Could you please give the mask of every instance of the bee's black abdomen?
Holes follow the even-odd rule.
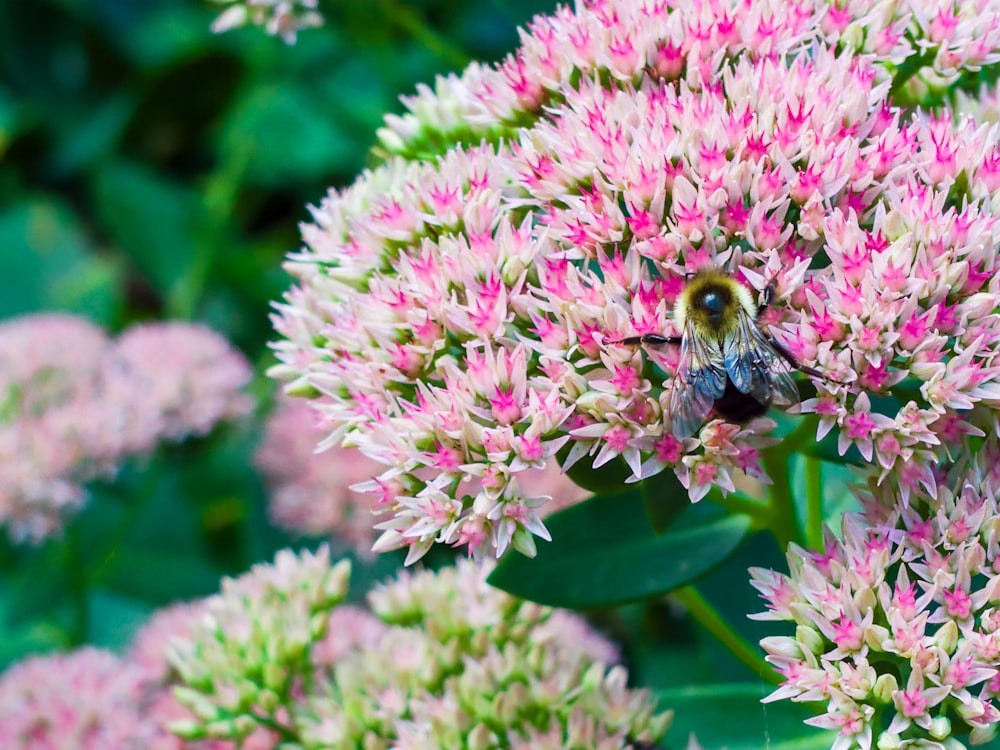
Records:
[[[717,416],[731,423],[742,424],[767,413],[771,405],[770,403],[762,403],[750,395],[739,391],[727,376],[724,394],[714,402],[714,409]]]

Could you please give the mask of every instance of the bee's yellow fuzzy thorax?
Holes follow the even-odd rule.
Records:
[[[738,313],[742,310],[752,318],[756,317],[756,305],[750,291],[723,271],[709,267],[696,273],[678,296],[674,311],[674,324],[683,333],[690,322],[697,335],[721,338],[734,330],[738,322]]]

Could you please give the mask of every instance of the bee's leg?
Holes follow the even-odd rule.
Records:
[[[678,336],[671,336],[669,337],[656,334],[647,334],[606,342],[610,344],[643,345],[658,347],[670,345],[680,345],[682,342],[682,337]]]
[[[775,275],[768,282],[763,291],[763,300],[758,306],[756,316],[759,319],[773,303],[777,293],[777,275]]]
[[[794,369],[804,373],[811,377],[820,379],[829,382],[835,382],[816,369],[801,364],[795,358],[782,344],[772,337],[769,337],[769,343],[777,354],[783,359]]]

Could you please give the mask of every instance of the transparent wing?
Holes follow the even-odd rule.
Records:
[[[741,310],[738,316],[738,323],[735,333],[727,338],[723,345],[724,368],[737,390],[751,396],[761,404],[790,404],[799,401],[797,386],[791,376],[792,366],[779,355],[769,339],[746,312]]]
[[[687,437],[693,435],[702,425],[713,407],[715,400],[721,397],[725,390],[727,375],[723,353],[717,341],[713,338],[697,336],[690,322],[685,328],[682,339],[680,365],[673,382],[670,405],[672,420],[671,430],[675,437]]]

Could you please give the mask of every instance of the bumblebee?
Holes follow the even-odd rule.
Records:
[[[611,343],[653,346],[679,345],[681,357],[669,403],[673,435],[687,438],[699,429],[714,409],[715,415],[729,422],[742,424],[765,414],[773,404],[787,405],[799,402],[799,393],[790,372],[798,370],[812,377],[823,378],[822,373],[798,363],[783,345],[758,326],[758,320],[774,300],[776,290],[773,278],[764,289],[762,304],[757,305],[748,289],[723,271],[709,267],[694,274],[678,297],[674,310],[674,322],[681,336],[649,334],[622,339]]]

